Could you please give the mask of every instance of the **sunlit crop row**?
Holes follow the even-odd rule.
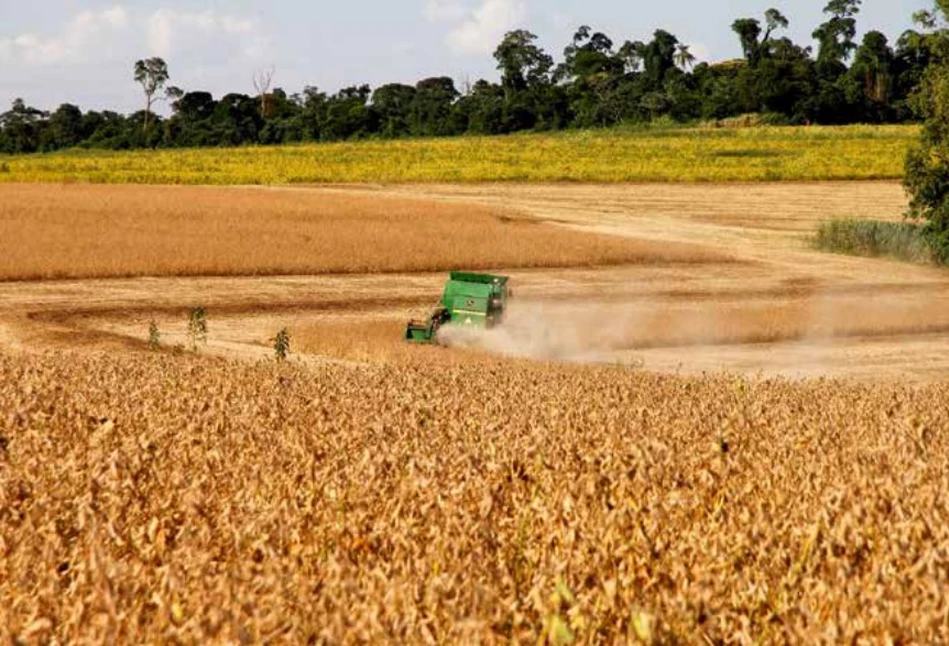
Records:
[[[946,643],[949,578],[949,414],[947,386],[909,387],[659,376],[618,368],[571,367],[486,361],[449,365],[349,366],[237,365],[208,358],[144,355],[127,357],[55,355],[0,359],[0,641],[7,643],[262,643]]]
[[[469,137],[434,140],[385,141],[229,149],[167,150],[144,152],[76,152],[18,157],[0,157],[0,181],[192,184],[266,184],[364,182],[582,181],[591,182],[652,181],[718,182],[740,181],[860,179],[901,178],[906,148],[917,138],[917,128],[904,126],[856,126],[850,127],[636,130],[613,130],[499,137]]]

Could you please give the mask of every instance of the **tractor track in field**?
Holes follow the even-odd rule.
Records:
[[[597,360],[642,362],[647,369],[695,372],[719,370],[797,376],[836,376],[869,379],[949,379],[949,334],[949,271],[879,259],[853,258],[820,253],[809,249],[807,238],[822,218],[842,216],[900,219],[907,202],[897,182],[837,183],[690,186],[662,185],[476,185],[269,187],[261,191],[314,191],[417,198],[503,207],[524,216],[560,226],[652,241],[697,244],[721,254],[721,262],[681,263],[657,262],[618,266],[512,270],[517,299],[540,309],[555,333],[559,328],[610,330],[596,347]],[[257,359],[269,355],[268,339],[282,326],[319,332],[322,326],[341,326],[359,340],[374,323],[388,324],[394,332],[366,342],[383,346],[401,343],[397,327],[410,317],[424,316],[439,296],[445,272],[418,274],[335,274],[308,276],[169,277],[0,282],[0,348],[12,352],[99,348],[138,351],[145,347],[148,322],[156,321],[167,345],[184,344],[187,309],[200,304],[208,309],[211,354]]]
[[[336,314],[361,312],[382,309],[415,307],[429,304],[430,299],[423,297],[407,297],[400,298],[364,298],[353,300],[320,300],[270,301],[233,303],[223,302],[213,306],[214,314],[227,317],[254,314],[286,314],[327,312]],[[147,305],[115,306],[39,310],[27,313],[26,317],[32,322],[62,324],[92,319],[109,319],[117,321],[128,319],[139,319],[145,316],[164,318],[185,317],[189,314],[189,306],[177,305],[154,307]]]

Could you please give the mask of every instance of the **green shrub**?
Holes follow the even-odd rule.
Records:
[[[931,242],[927,237],[924,226],[903,222],[887,222],[871,220],[835,219],[820,224],[814,242],[816,247],[821,250],[852,255],[876,257],[883,256],[914,262],[931,262],[936,260],[932,252]]]
[[[160,332],[156,322],[153,319],[149,324],[149,348],[152,350],[158,350],[160,347]]]
[[[199,342],[205,344],[207,343],[207,334],[208,330],[207,323],[206,311],[204,307],[195,307],[190,310],[188,324],[188,338],[192,352],[197,352]]]
[[[282,328],[273,340],[274,344],[273,347],[277,361],[282,361],[286,360],[290,352],[290,336],[287,328]]]

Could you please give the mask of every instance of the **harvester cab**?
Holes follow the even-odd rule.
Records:
[[[428,319],[423,321],[411,320],[407,327],[405,337],[407,341],[419,343],[435,343],[438,329],[444,325],[476,326],[483,328],[491,328],[500,323],[503,317],[511,292],[508,286],[509,277],[455,271],[451,273],[439,305]]]

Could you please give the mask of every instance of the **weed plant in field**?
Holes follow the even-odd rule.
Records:
[[[187,329],[187,335],[190,347],[192,352],[197,352],[199,343],[205,345],[207,344],[208,328],[206,311],[204,307],[199,306],[190,309],[189,313]]]
[[[289,332],[286,328],[282,328],[275,336],[273,340],[273,344],[274,354],[277,361],[284,361],[289,357],[291,346],[291,341]]]
[[[154,351],[160,349],[161,345],[161,337],[159,328],[155,320],[150,320],[148,328],[148,344],[150,349]]]
[[[67,182],[181,184],[298,184],[302,183],[544,181],[623,182],[636,181],[697,182],[856,179],[894,179],[902,177],[905,153],[919,132],[913,126],[850,126],[846,127],[766,127],[731,129],[699,128],[627,128],[507,136],[359,142],[231,149],[169,150],[125,152],[82,151],[2,158],[10,172],[0,174],[0,182]]]

